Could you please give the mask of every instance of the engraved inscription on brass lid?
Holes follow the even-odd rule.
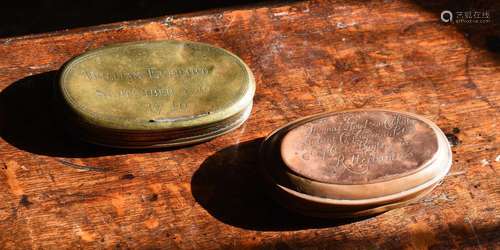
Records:
[[[248,66],[237,56],[225,50],[207,44],[183,41],[146,41],[114,45],[91,51],[79,56],[67,63],[61,71],[57,99],[68,123],[68,131],[86,141],[107,146],[133,148],[177,146],[205,141],[228,132],[240,126],[250,115],[255,88],[254,78]]]
[[[158,41],[154,42],[144,42],[130,43],[107,47],[90,52],[76,58],[67,64],[63,70],[60,79],[60,86],[63,97],[80,118],[91,124],[107,128],[134,130],[166,129],[199,126],[228,118],[247,108],[254,94],[255,86],[253,77],[248,67],[237,57],[228,51],[205,44],[200,43],[176,41]]]
[[[281,154],[286,165],[292,170],[302,176],[321,182],[343,184],[360,184],[378,182],[390,179],[398,178],[416,171],[433,158],[437,151],[438,145],[435,132],[429,125],[420,120],[404,114],[385,111],[361,111],[353,112],[339,113],[312,121],[294,129],[286,134],[281,145]]]

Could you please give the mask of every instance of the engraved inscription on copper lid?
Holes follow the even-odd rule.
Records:
[[[284,137],[281,144],[281,156],[283,161],[290,170],[306,178],[324,183],[347,184],[363,184],[380,182],[398,178],[411,174],[426,166],[428,162],[433,160],[438,150],[438,141],[436,133],[431,126],[422,120],[408,114],[381,110],[368,110],[336,113],[307,122],[289,131]]]

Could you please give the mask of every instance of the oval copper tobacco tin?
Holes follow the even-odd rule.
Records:
[[[380,213],[415,201],[427,194],[444,178],[451,166],[451,151],[445,135],[434,123],[422,117],[410,113],[376,109],[365,109],[319,114],[292,122],[272,132],[263,143],[260,152],[262,171],[275,198],[284,205],[297,212],[318,217],[350,217],[363,216]]]
[[[206,44],[182,41],[150,41],[114,45],[88,52],[68,62],[61,71],[58,91],[70,126],[69,131],[86,141],[107,146],[133,148],[177,146],[205,141],[228,132],[241,125],[248,117],[251,111],[253,97],[255,90],[255,82],[251,71],[241,59],[226,50]]]

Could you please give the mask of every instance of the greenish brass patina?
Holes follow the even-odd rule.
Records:
[[[200,141],[222,134],[240,125],[249,115],[255,90],[255,83],[252,73],[242,60],[233,54],[223,49],[200,43],[181,41],[149,41],[114,45],[88,52],[69,61],[62,70],[59,82],[60,95],[66,106],[70,119],[79,128],[85,130],[83,134],[84,139],[106,145],[119,146],[134,147],[135,141],[141,141],[141,147],[168,146]],[[148,141],[152,134],[155,140]]]

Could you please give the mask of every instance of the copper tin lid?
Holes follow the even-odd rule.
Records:
[[[261,166],[264,174],[279,201],[294,210],[315,216],[332,217],[359,216],[382,212],[418,199],[432,190],[447,173],[451,165],[451,150],[444,134],[434,123],[422,117],[410,113],[376,109],[364,109],[320,114],[304,118],[286,125],[274,131],[264,142],[261,148]]]
[[[241,125],[250,115],[255,87],[254,78],[250,70],[241,59],[226,50],[206,44],[183,41],[149,41],[114,45],[88,52],[68,62],[62,70],[59,82],[59,96],[70,126],[70,131],[87,141],[108,146],[133,148],[175,146],[204,141],[227,132]]]

